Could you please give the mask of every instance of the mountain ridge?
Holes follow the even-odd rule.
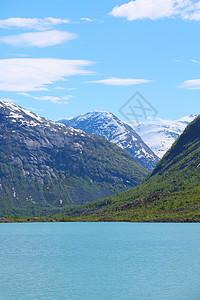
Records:
[[[132,127],[125,123],[119,120],[116,116],[109,112],[103,111],[94,111],[82,114],[76,117],[68,119],[61,119],[56,122],[72,127],[76,129],[80,129],[88,133],[103,137],[104,138],[124,149],[130,153],[136,160],[139,163],[145,168],[152,171],[158,161],[158,158],[153,152],[143,141],[139,135],[134,131]]]
[[[148,175],[141,184],[129,190],[81,207],[67,212],[62,215],[63,220],[84,221],[117,221],[140,222],[200,222],[200,131],[200,114],[186,128],[173,145],[159,162],[151,174]]]
[[[129,153],[104,139],[51,121],[39,116],[16,105],[0,100],[0,211],[1,215],[9,214],[34,215],[41,213],[37,209],[40,205],[45,213],[51,210],[60,209],[65,206],[71,206],[99,199],[107,195],[126,189],[139,183],[146,175],[145,169],[140,166]]]

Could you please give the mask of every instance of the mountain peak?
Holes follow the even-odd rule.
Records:
[[[72,128],[46,119],[16,105],[4,101],[0,101],[0,214],[16,214],[17,211],[27,211],[28,207],[34,215],[34,209],[58,209],[64,206],[71,206],[83,203],[87,201],[93,201],[123,190],[136,185],[144,178],[147,173],[145,169],[141,167],[129,153],[102,138],[91,135],[79,129]]]
[[[77,129],[81,129],[86,132],[94,135],[102,137],[124,149],[130,153],[142,166],[149,170],[153,169],[158,161],[158,158],[153,152],[143,141],[137,133],[129,125],[124,123],[111,113],[106,111],[92,111],[85,114],[80,115],[71,119],[63,119],[58,121],[58,122]]]
[[[13,103],[7,102],[3,100],[0,99],[0,107],[5,110],[6,108],[7,110],[8,116],[6,117],[14,119],[13,120],[13,121],[16,120],[21,121],[23,124],[23,118],[24,120],[25,116],[35,120],[38,123],[40,123],[44,121],[45,119],[28,110],[25,109]]]

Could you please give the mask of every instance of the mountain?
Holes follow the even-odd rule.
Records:
[[[138,184],[147,174],[145,169],[139,165],[129,153],[104,139],[86,133],[45,119],[14,104],[8,103],[0,100],[0,216],[5,215],[29,215],[44,214],[59,208],[81,204],[101,198],[129,188]]]
[[[58,121],[58,122],[66,125],[76,129],[80,129],[88,133],[103,137],[104,138],[122,148],[129,152],[135,159],[138,162],[146,169],[150,171],[154,168],[158,161],[158,158],[153,152],[143,141],[137,133],[128,125],[119,120],[118,118],[109,112],[94,111],[69,119],[63,119]]]
[[[147,222],[200,222],[200,115],[196,119],[189,124],[170,149],[159,162],[151,174],[139,185],[129,190],[81,207],[67,212],[61,217],[65,220],[98,221],[124,221]]]
[[[197,117],[198,116],[193,114],[191,115],[190,115],[174,121],[159,119],[153,122],[142,122],[135,126],[134,127],[137,133],[141,136],[144,141],[152,150],[159,158],[162,158],[163,156],[172,145],[181,133],[183,132],[187,125]]]

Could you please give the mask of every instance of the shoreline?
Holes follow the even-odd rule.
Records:
[[[174,218],[166,218],[155,219],[145,220],[143,219],[135,221],[133,220],[111,220],[106,219],[92,220],[77,219],[73,219],[68,218],[64,220],[62,218],[55,220],[57,219],[51,218],[45,218],[36,217],[24,218],[6,217],[1,217],[0,220],[0,224],[11,223],[76,223],[80,222],[87,223],[112,223],[110,222],[117,223],[170,223],[189,223],[187,224],[196,223],[200,223],[200,219],[191,219],[187,217],[182,219]]]

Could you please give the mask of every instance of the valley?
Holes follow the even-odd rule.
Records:
[[[56,123],[41,117],[16,105],[0,101],[0,137],[1,141],[0,182],[0,222],[28,221],[111,221],[144,222],[199,222],[200,210],[199,182],[200,176],[200,135],[200,117],[195,118],[186,128],[180,136],[160,161],[134,130],[111,114],[104,112],[94,112],[68,120],[61,120]],[[189,119],[183,118],[185,127]],[[151,168],[157,162],[155,169]],[[6,215],[12,216],[7,219]]]

